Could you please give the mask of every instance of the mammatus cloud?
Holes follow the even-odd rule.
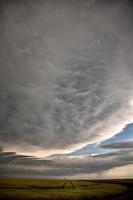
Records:
[[[53,1],[55,0],[7,1],[2,0],[0,4],[0,144],[1,148],[0,157],[0,170],[1,176],[14,176],[69,177],[93,177],[97,178],[104,177],[113,177],[120,169],[121,177],[133,176],[131,169],[133,166],[132,142],[112,144],[103,146],[104,149],[111,149],[112,151],[108,153],[100,155],[75,157],[65,155],[49,156],[57,153],[61,154],[71,152],[80,148],[87,144],[99,143],[111,137],[122,130],[125,125],[133,122],[133,87],[133,50],[132,39],[133,31],[131,1],[121,0],[112,1],[98,0],[93,1],[79,0],[74,0],[70,1],[64,0]],[[129,174],[127,174],[126,170],[129,170]]]

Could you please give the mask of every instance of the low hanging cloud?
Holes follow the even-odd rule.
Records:
[[[132,122],[133,110],[132,102],[133,96],[133,69],[132,65],[133,57],[132,34],[133,34],[130,1],[120,0],[107,2],[104,0],[96,1],[77,0],[70,1],[62,0],[56,1],[52,0],[44,1],[1,1],[0,24],[1,35],[0,38],[0,121],[0,144],[5,151],[12,151],[30,156],[34,155],[43,157],[50,154],[57,153],[68,153],[82,147],[86,144],[100,142],[111,137],[120,131],[128,123]]]
[[[86,178],[112,178],[112,174],[113,175],[119,170],[120,176],[119,174],[119,178],[125,177],[129,177],[131,178],[133,174],[132,173],[131,169],[133,165],[133,155],[132,150],[129,149],[125,150],[119,150],[109,153],[101,155],[93,156],[81,156],[77,157],[69,156],[71,157],[63,156],[63,155],[59,157],[59,156],[53,158],[41,159],[34,157],[30,157],[17,154],[13,152],[1,152],[0,155],[0,176],[12,177],[13,176],[33,177],[52,178],[58,177],[63,178],[68,177],[77,178],[81,177]],[[129,171],[128,173],[124,170],[128,169],[129,167]]]
[[[132,149],[133,147],[133,141],[128,141],[126,142],[119,142],[106,145],[102,145],[103,148],[112,149]]]

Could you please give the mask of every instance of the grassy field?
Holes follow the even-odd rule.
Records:
[[[44,180],[22,179],[1,179],[0,182],[0,199],[3,200],[83,200],[87,199],[91,200],[110,199],[124,199],[122,200],[126,199],[130,200],[127,192],[131,193],[130,189],[133,185],[133,181],[131,180],[107,180],[98,181],[76,180]]]

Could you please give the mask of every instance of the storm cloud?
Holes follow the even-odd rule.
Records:
[[[96,178],[101,178],[102,173],[103,174],[107,174],[103,177],[107,176],[109,171],[120,167],[123,169],[123,167],[128,166],[132,166],[133,164],[133,155],[132,151],[128,150],[124,151],[123,150],[119,150],[114,152],[101,155],[93,156],[83,156],[75,157],[71,156],[67,157],[68,156],[58,156],[53,158],[41,159],[34,157],[28,157],[21,155],[17,155],[13,153],[8,152],[0,154],[0,160],[2,164],[1,163],[0,170],[0,175],[3,176],[10,176],[8,177],[16,176],[39,177],[39,176],[43,178],[54,178],[59,176],[60,178],[69,177],[76,177],[74,176],[81,177],[85,175],[86,175],[86,178],[90,178],[91,175]],[[130,177],[133,175],[129,173]]]
[[[54,0],[6,1],[2,0],[0,4],[0,145],[4,152],[16,152],[9,155],[2,154],[2,159],[18,159],[17,154],[29,157],[20,156],[19,162],[30,161],[36,165],[36,162],[42,162],[32,158],[33,155],[39,158],[43,158],[52,154],[58,153],[60,154],[69,153],[81,148],[88,144],[99,143],[113,136],[122,130],[126,124],[133,122],[133,86],[133,48],[132,41],[133,29],[131,1],[123,0],[110,1],[100,0],[60,0],[56,1]],[[110,160],[106,162],[112,165]]]

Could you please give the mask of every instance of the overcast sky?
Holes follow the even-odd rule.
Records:
[[[6,1],[2,0],[0,3],[0,164],[0,176],[24,176],[50,178],[110,178],[114,177],[123,178],[128,178],[133,177],[133,85],[133,44],[132,40],[133,32],[133,15],[132,13],[133,5],[131,0],[33,0],[26,1],[22,0]]]

